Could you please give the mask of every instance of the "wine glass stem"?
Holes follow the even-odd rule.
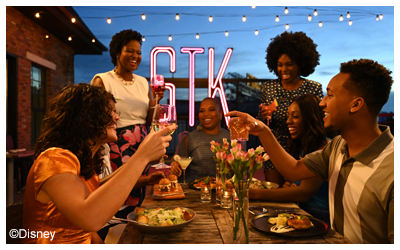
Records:
[[[184,180],[183,185],[185,186],[186,185],[185,176],[185,168],[183,171]]]
[[[160,159],[159,163],[161,168],[162,166],[163,168],[165,161],[164,163],[164,158],[163,155]]]

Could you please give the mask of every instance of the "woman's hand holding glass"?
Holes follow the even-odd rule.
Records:
[[[156,104],[158,104],[158,101],[162,99],[164,96],[165,86],[164,79],[163,75],[155,75],[153,78],[151,83],[150,86],[152,90],[153,95],[153,99],[154,97],[156,101]]]
[[[256,119],[250,115],[249,114],[237,111],[231,111],[224,115],[227,116],[238,117],[246,121],[246,127],[250,134],[257,136],[268,127],[262,122]]]

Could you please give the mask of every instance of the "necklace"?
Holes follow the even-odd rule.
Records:
[[[135,78],[133,74],[132,75],[132,79],[131,81],[127,81],[122,78],[116,71],[116,69],[113,70],[113,71],[116,75],[119,80],[125,85],[133,85],[133,84],[135,80]]]

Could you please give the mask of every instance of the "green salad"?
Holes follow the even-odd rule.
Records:
[[[183,216],[184,211],[181,208],[177,207],[179,208],[171,209],[167,208],[161,209],[163,208],[149,209],[141,209],[137,211],[138,219],[137,218],[138,221],[149,225],[150,226],[163,226],[180,224],[186,222]]]

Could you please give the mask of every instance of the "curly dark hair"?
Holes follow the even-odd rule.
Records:
[[[277,62],[281,55],[286,54],[292,61],[298,65],[299,69],[300,75],[306,77],[314,72],[316,66],[319,65],[319,60],[320,54],[316,51],[317,44],[303,32],[285,32],[271,39],[272,40],[266,50],[267,53],[266,58],[266,63],[268,67],[270,72],[274,72],[278,77],[277,66]]]
[[[51,147],[59,147],[70,151],[78,157],[80,164],[80,173],[86,180],[91,178],[95,174],[100,174],[102,165],[102,150],[98,150],[92,159],[92,154],[91,149],[97,140],[106,138],[107,134],[106,128],[114,123],[112,115],[112,107],[109,100],[115,101],[114,97],[104,89],[100,87],[91,86],[87,84],[81,83],[77,85],[64,87],[57,96],[50,101],[48,109],[42,124],[41,133],[36,142],[35,147],[35,156],[37,157],[42,152]]]
[[[361,59],[357,60],[355,59],[341,64],[340,71],[342,73],[348,73],[350,76],[348,80],[343,84],[343,87],[356,94],[362,97],[367,105],[368,110],[373,115],[377,117],[384,105],[388,100],[393,82],[393,78],[389,75],[393,72],[377,62],[369,59]]]
[[[289,151],[292,156],[298,159],[301,154],[304,155],[315,151],[319,149],[327,143],[326,132],[324,128],[324,124],[323,119],[324,115],[323,113],[323,109],[319,106],[320,100],[318,96],[312,94],[308,94],[297,97],[293,102],[297,103],[300,109],[300,111],[305,130],[305,133],[301,139],[297,139],[293,140],[290,136],[288,140]]]
[[[109,45],[110,49],[109,51],[113,65],[116,66],[117,64],[117,58],[116,58],[119,53],[121,53],[123,46],[124,46],[130,42],[130,41],[134,40],[138,41],[142,46],[142,35],[138,32],[131,29],[126,29],[128,30],[123,30],[113,36],[111,41]]]

